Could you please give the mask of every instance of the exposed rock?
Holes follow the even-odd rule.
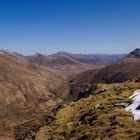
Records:
[[[94,92],[97,88],[97,85],[95,84],[92,85],[88,84],[90,85],[85,85],[82,87],[80,88],[82,89],[77,89],[75,90],[74,88],[74,91],[72,87],[71,94],[72,96],[74,101],[80,100],[80,99],[89,97],[89,96],[94,94]]]
[[[100,104],[96,104],[95,107],[95,109],[98,109],[100,106]]]
[[[125,103],[123,102],[121,103],[116,103],[113,105],[123,107],[125,108],[129,106],[129,103]]]

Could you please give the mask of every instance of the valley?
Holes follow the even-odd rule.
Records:
[[[80,57],[76,55],[64,56],[64,54],[60,53],[50,56],[38,54],[34,56],[24,56],[21,54],[9,51],[1,50],[0,55],[0,66],[1,64],[0,71],[0,135],[2,139],[14,139],[17,134],[21,135],[25,133],[33,127],[40,124],[40,121],[44,115],[51,111],[55,106],[73,101],[73,99],[70,93],[70,88],[69,81],[79,73],[86,70],[91,69],[95,69],[95,68],[99,69],[111,63],[110,61],[106,61],[100,60],[99,64],[95,64],[96,60],[91,63],[91,58],[86,55]],[[120,59],[119,55],[117,59]]]
[[[136,0],[0,0],[0,140],[140,140],[140,1]]]
[[[131,102],[129,98],[133,92],[140,88],[140,72],[139,68],[140,58],[140,49],[136,49],[127,55],[98,55],[70,54],[62,51],[52,55],[37,54],[30,56],[26,56],[13,52],[5,51],[1,50],[0,57],[0,114],[0,139],[5,140],[51,140],[55,139],[62,140],[68,140],[66,139],[75,140],[87,139],[89,140],[106,138],[105,139],[139,139],[139,121],[135,122],[130,112],[126,112],[125,109]],[[129,127],[127,124],[129,121]]]

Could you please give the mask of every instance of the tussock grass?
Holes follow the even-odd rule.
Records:
[[[131,102],[129,98],[128,97],[133,94],[135,90],[139,89],[140,85],[140,83],[132,82],[134,81],[130,81],[125,83],[105,84],[98,84],[98,88],[94,91],[94,95],[91,96],[87,98],[82,99],[76,102],[74,102],[58,111],[53,121],[48,125],[40,129],[41,130],[37,133],[36,140],[49,140],[53,139],[62,140],[84,140],[86,139],[91,140],[95,139],[96,140],[100,140],[102,139],[107,140],[111,139],[112,140],[136,140],[140,138],[140,121],[134,121],[131,115],[131,113],[125,111],[123,106],[117,104],[122,103],[129,103]],[[100,104],[99,105],[98,109],[94,106],[98,104]]]

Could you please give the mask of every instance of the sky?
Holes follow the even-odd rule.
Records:
[[[103,54],[107,53],[111,54],[112,53],[128,53],[136,48],[140,48],[140,0],[0,0],[0,49],[7,49],[12,51],[16,51],[25,54],[32,54],[38,52],[48,54],[54,53],[58,51],[66,51],[72,53],[103,53]]]

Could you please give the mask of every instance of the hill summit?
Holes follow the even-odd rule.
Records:
[[[137,48],[129,54],[128,57],[140,57],[140,48]]]

